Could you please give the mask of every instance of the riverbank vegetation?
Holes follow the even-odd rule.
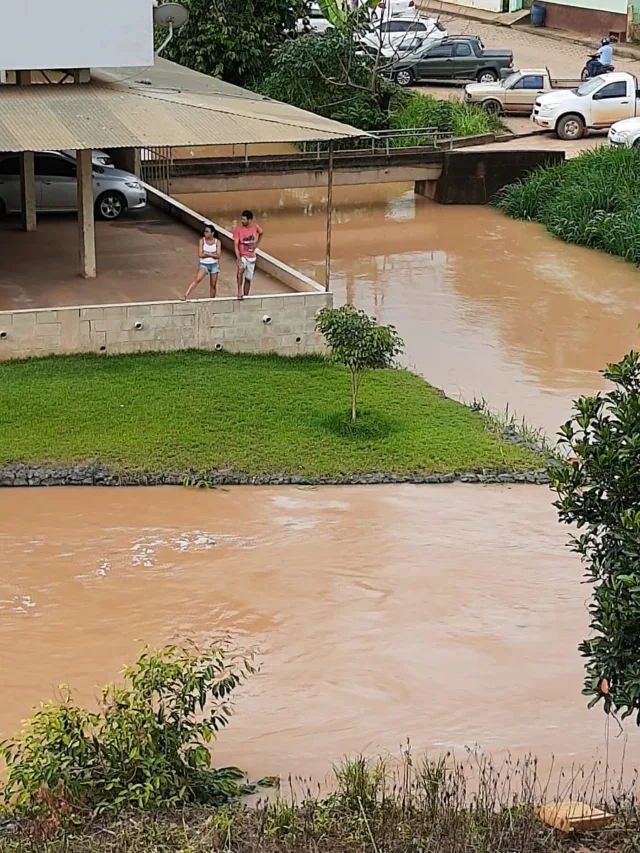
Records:
[[[365,130],[387,130],[426,127],[460,136],[497,132],[504,128],[498,117],[488,115],[479,107],[448,99],[439,99],[397,86],[383,73],[390,60],[380,60],[359,49],[352,30],[347,27],[344,31],[330,29],[321,34],[311,34],[285,42],[276,49],[271,59],[269,71],[256,83],[257,90],[268,96]],[[403,146],[425,143],[398,134],[391,144]]]
[[[188,351],[175,353],[120,356],[66,356],[7,362],[1,365],[0,406],[3,416],[0,464],[15,462],[62,465],[85,462],[100,463],[115,471],[194,472],[217,470],[250,474],[299,474],[309,478],[342,478],[356,473],[379,472],[402,475],[493,470],[528,470],[541,467],[540,458],[533,452],[490,433],[481,415],[445,397],[420,377],[401,369],[368,372],[359,393],[360,414],[354,426],[349,416],[350,373],[320,357],[282,357]]]
[[[594,853],[598,851],[636,852],[640,822],[638,809],[631,792],[616,791],[607,799],[594,794],[595,777],[605,771],[597,766],[592,774],[581,769],[566,775],[554,790],[538,774],[536,761],[532,758],[494,763],[483,755],[472,753],[463,761],[448,755],[436,760],[414,758],[408,751],[398,762],[357,758],[341,762],[323,788],[303,780],[291,780],[282,790],[250,807],[238,801],[217,808],[186,806],[178,810],[131,811],[67,817],[56,830],[42,833],[42,819],[30,817],[8,824],[0,836],[0,853],[227,853],[472,853]],[[537,818],[537,805],[554,800],[585,800],[606,808],[613,816],[603,832],[561,834]]]
[[[497,207],[513,218],[532,220],[543,224],[551,234],[567,242],[601,250],[640,265],[640,197],[637,190],[640,180],[640,153],[636,149],[616,148],[603,146],[556,165],[537,169],[521,182],[510,185],[499,193],[496,200]]]

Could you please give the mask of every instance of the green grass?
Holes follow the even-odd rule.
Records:
[[[127,356],[69,356],[9,362],[0,365],[0,464],[11,462],[62,464],[88,462],[104,464],[116,471],[202,471],[221,468],[253,475],[281,473],[317,477],[366,472],[406,474],[482,470],[523,470],[541,466],[539,458],[525,449],[506,443],[486,429],[483,416],[447,399],[419,377],[402,369],[370,373],[363,382],[360,402],[363,418],[352,430],[345,416],[350,401],[347,371],[319,358],[236,355],[190,351],[177,353]]]
[[[550,233],[566,242],[598,249],[640,265],[640,196],[637,189],[640,184],[640,151],[635,149],[603,147],[583,153],[578,157],[553,166],[538,168],[522,181],[508,186],[499,193],[496,199],[497,206],[513,218],[533,220],[542,223]]]

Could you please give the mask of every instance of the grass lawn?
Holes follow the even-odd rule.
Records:
[[[363,381],[360,404],[363,415],[360,431],[348,433],[349,384],[347,371],[320,359],[190,352],[125,356],[71,356],[9,362],[0,365],[0,464],[11,462],[67,464],[85,462],[103,463],[116,471],[148,471],[229,469],[247,474],[298,474],[311,477],[370,472],[397,473],[444,473],[485,469],[524,470],[541,466],[538,456],[487,433],[482,417],[449,400],[417,376],[401,369],[370,373]]]

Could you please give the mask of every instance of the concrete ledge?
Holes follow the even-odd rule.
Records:
[[[332,293],[294,293],[247,297],[243,300],[228,298],[135,303],[57,308],[51,311],[34,310],[0,311],[0,360],[59,354],[86,353],[117,354],[150,351],[172,351],[184,349],[224,350],[230,352],[272,352],[284,355],[323,353],[326,347],[322,337],[315,329],[316,315],[319,309],[333,305]]]
[[[453,474],[423,474],[400,475],[377,472],[329,477],[310,478],[298,475],[281,474],[249,475],[241,472],[199,471],[171,471],[156,473],[116,473],[100,466],[90,465],[58,466],[10,464],[0,467],[0,487],[97,486],[156,486],[161,485],[182,486],[188,477],[212,485],[363,485],[412,483],[417,484],[449,484],[454,482],[484,484],[529,484],[540,485],[549,483],[546,473],[542,470],[518,473],[493,471],[483,472],[461,472]]]
[[[298,293],[326,293],[324,287],[293,268],[263,251],[258,248],[257,253],[257,268]],[[206,223],[211,221],[148,184],[144,184],[148,194],[148,199],[150,203],[170,214],[174,218],[201,234]],[[231,232],[216,223],[212,223],[217,228],[223,247],[228,250],[234,252],[233,239]]]

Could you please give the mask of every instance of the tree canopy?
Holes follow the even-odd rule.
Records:
[[[322,34],[311,34],[284,43],[276,52],[272,61],[272,70],[261,82],[258,88],[263,94],[334,119],[347,122],[365,130],[377,129],[385,126],[384,103],[387,91],[392,87],[376,74],[371,59],[359,51],[350,31],[333,28]]]
[[[287,33],[294,31],[296,19],[305,14],[308,4],[302,0],[207,0],[181,0],[190,12],[189,22],[183,27],[164,51],[167,58],[200,72],[218,77],[235,84],[246,85],[263,74],[265,66],[273,49],[287,38]]]

